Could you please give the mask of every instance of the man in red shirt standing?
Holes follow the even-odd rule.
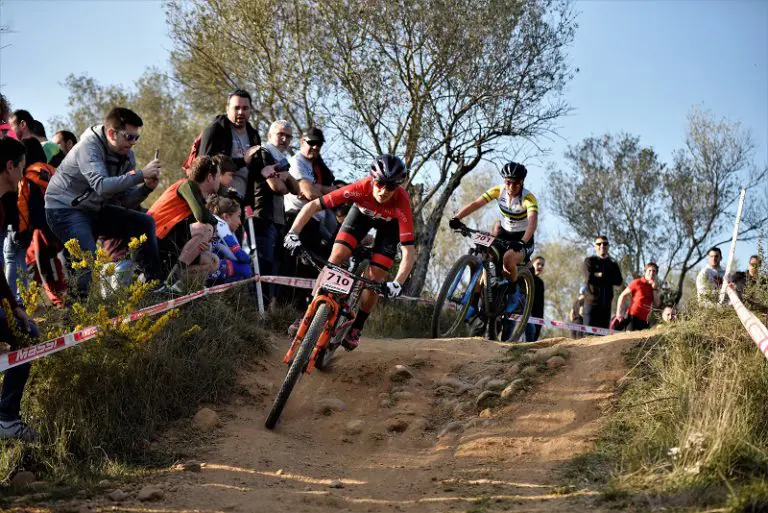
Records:
[[[658,270],[657,263],[650,262],[645,265],[644,277],[633,280],[618,297],[616,311],[616,316],[620,322],[624,319],[623,307],[627,296],[631,297],[630,305],[627,311],[627,330],[631,331],[649,329],[648,319],[652,306],[658,307],[661,304],[659,287],[656,281]]]

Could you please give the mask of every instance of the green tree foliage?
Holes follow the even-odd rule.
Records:
[[[166,9],[176,47],[172,58],[177,74],[200,109],[211,111],[233,86],[244,86],[255,92],[256,121],[265,123],[281,116],[292,120],[300,127],[316,122],[332,133],[337,153],[357,167],[378,153],[389,152],[403,156],[411,171],[410,191],[415,214],[419,255],[409,286],[409,293],[418,294],[426,281],[431,252],[445,207],[464,177],[515,138],[533,139],[553,128],[553,122],[567,111],[560,94],[573,73],[566,62],[565,50],[574,37],[574,15],[567,1],[543,0],[521,2],[494,0],[347,0],[304,0],[280,4],[256,0],[172,0]]]
[[[612,243],[611,254],[620,261],[625,273],[640,273],[645,262],[655,260],[660,264],[664,279],[674,281],[672,299],[675,304],[680,301],[687,274],[703,260],[709,247],[729,241],[740,187],[750,191],[747,211],[743,217],[740,240],[750,240],[756,238],[759,229],[768,219],[764,190],[768,169],[754,166],[754,144],[749,133],[737,123],[715,119],[711,113],[694,108],[689,116],[689,126],[684,148],[675,152],[671,167],[662,163],[652,148],[642,146],[637,137],[625,134],[586,139],[566,152],[569,169],[552,171],[549,178],[551,207],[573,229],[574,239],[591,240],[599,233],[608,236]]]
[[[730,241],[740,190],[744,188],[748,191],[740,232],[740,240],[755,240],[768,221],[768,208],[766,201],[768,166],[758,167],[754,160],[755,147],[750,133],[738,123],[716,118],[711,112],[695,108],[688,115],[688,128],[683,148],[675,152],[673,165],[665,179],[665,189],[668,201],[664,206],[667,220],[665,234],[668,267],[678,269],[676,302],[680,300],[685,275],[705,258],[708,248]]]
[[[144,123],[141,133],[141,139],[134,149],[138,167],[144,165],[153,158],[155,150],[159,149],[164,169],[158,190],[162,191],[170,183],[183,176],[180,165],[187,155],[191,146],[201,127],[185,102],[181,99],[168,76],[154,69],[148,69],[138,80],[132,89],[117,85],[103,86],[91,77],[70,75],[64,80],[69,92],[69,113],[66,119],[53,119],[51,125],[59,129],[65,128],[74,132],[78,137],[91,126],[102,123],[106,114],[112,107],[121,106],[130,108],[140,115]]]
[[[554,171],[548,176],[553,208],[569,225],[581,240],[590,241],[599,234],[607,235],[612,243],[611,253],[622,263],[625,273],[641,270],[645,262],[656,257],[661,241],[661,227],[658,222],[659,207],[663,198],[662,184],[664,168],[653,149],[641,145],[638,137],[627,134],[615,136],[590,137],[575,146],[570,147],[565,155],[571,169]]]

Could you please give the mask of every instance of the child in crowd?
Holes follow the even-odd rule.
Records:
[[[218,222],[214,235],[212,245],[213,252],[219,257],[219,266],[208,278],[209,284],[216,284],[227,283],[252,277],[253,273],[249,256],[241,247],[234,234],[242,224],[240,203],[232,199],[220,196],[212,196],[207,203],[208,208],[215,216]]]

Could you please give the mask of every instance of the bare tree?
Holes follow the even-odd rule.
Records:
[[[567,0],[504,1],[492,0],[306,0],[272,5],[263,0],[198,0],[169,3],[169,19],[177,48],[173,57],[180,80],[197,93],[220,91],[224,85],[250,84],[259,94],[256,100],[260,120],[272,119],[278,111],[301,126],[320,119],[342,141],[344,159],[359,167],[373,156],[386,152],[402,155],[411,172],[409,185],[415,216],[419,257],[407,290],[417,295],[425,283],[433,244],[446,204],[463,179],[483,161],[493,158],[513,137],[533,140],[553,129],[553,122],[568,111],[560,95],[572,72],[566,62],[566,47],[572,42],[575,28],[574,15]]]
[[[740,240],[755,240],[768,220],[768,209],[765,201],[767,166],[758,167],[754,162],[754,144],[750,133],[741,127],[740,123],[715,118],[711,112],[694,108],[688,116],[689,125],[684,148],[675,152],[673,166],[665,179],[665,191],[667,196],[666,211],[670,217],[669,222],[664,223],[667,246],[667,274],[674,268],[677,283],[674,303],[680,302],[686,274],[704,259],[709,247],[727,242],[741,187],[747,189],[749,198],[740,230]]]

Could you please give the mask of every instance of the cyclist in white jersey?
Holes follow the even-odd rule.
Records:
[[[517,279],[517,264],[530,260],[534,247],[534,236],[538,221],[538,204],[534,195],[524,187],[524,181],[527,175],[527,169],[521,164],[514,162],[509,162],[502,169],[500,173],[504,180],[503,184],[491,188],[475,200],[461,208],[449,222],[449,226],[453,229],[457,229],[463,226],[461,219],[471,214],[492,201],[496,200],[499,211],[500,220],[495,223],[492,234],[499,239],[516,242],[503,255],[503,270],[510,283],[514,283]]]

